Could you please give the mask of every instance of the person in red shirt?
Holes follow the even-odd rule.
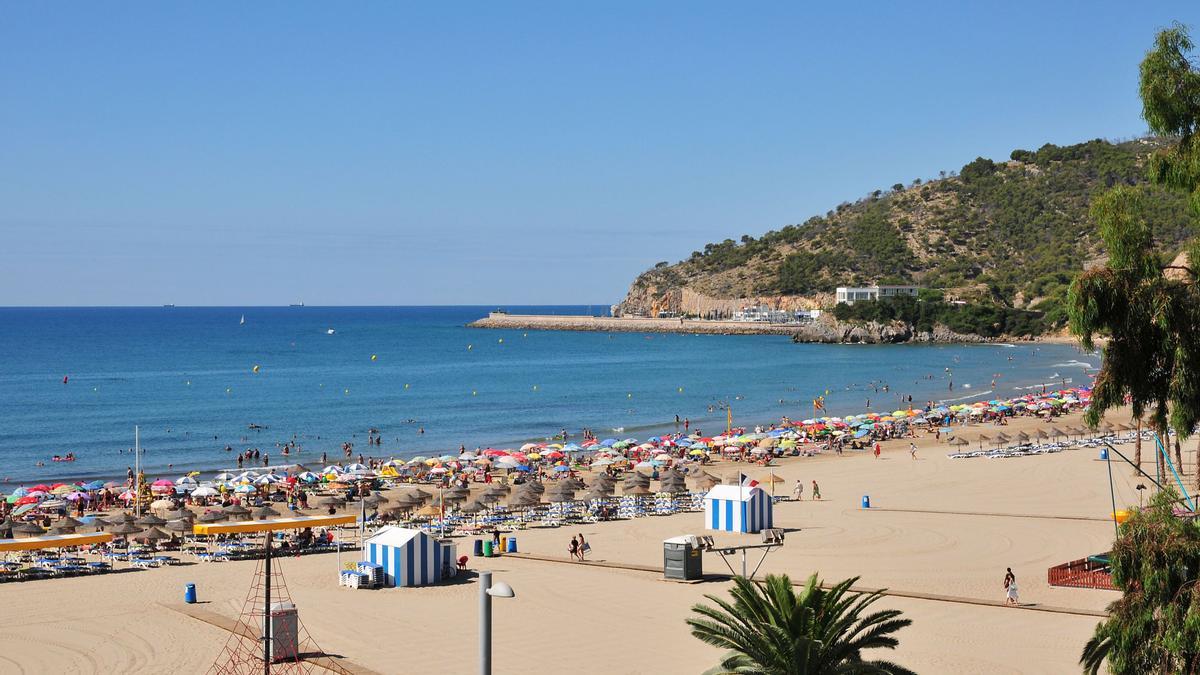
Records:
[[[878,459],[881,453],[881,447],[880,445],[877,441],[874,445],[874,455],[876,459]]]

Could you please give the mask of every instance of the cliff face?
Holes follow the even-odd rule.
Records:
[[[864,344],[929,343],[987,343],[989,339],[981,336],[956,333],[943,326],[937,326],[931,331],[917,331],[909,324],[901,322],[880,323],[870,322],[859,324],[840,322],[835,319],[823,317],[821,321],[813,322],[798,329],[793,336],[793,341],[800,343]]]
[[[755,238],[749,235],[710,244],[673,266],[663,262],[635,279],[616,311],[626,315],[653,316],[665,311],[705,317],[731,314],[745,306],[762,305],[784,310],[830,307],[835,286],[880,283],[910,283],[943,291],[947,300],[1041,311],[1048,329],[1060,328],[1065,322],[1064,299],[1067,286],[1086,261],[1103,259],[1105,251],[1087,211],[1093,195],[1117,183],[1144,184],[1144,160],[1163,143],[1151,138],[1116,144],[1098,140],[1066,147],[1047,145],[1035,151],[1015,150],[1010,161],[996,162],[980,158],[936,180],[878,190],[853,203],[846,201],[824,214]],[[1148,217],[1165,254],[1173,255],[1198,224],[1182,196],[1149,187],[1157,207]]]

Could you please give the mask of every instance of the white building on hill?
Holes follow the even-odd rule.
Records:
[[[836,303],[852,305],[855,301],[888,299],[903,296],[918,297],[918,287],[914,285],[877,285],[865,287],[837,287],[836,292]]]

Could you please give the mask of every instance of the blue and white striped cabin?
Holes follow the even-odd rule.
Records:
[[[742,487],[738,485],[716,485],[704,497],[705,511],[705,528],[711,530],[747,533],[756,533],[764,529],[773,527],[773,503],[771,497],[758,487]]]
[[[384,571],[384,585],[389,586],[421,586],[435,583],[441,579],[446,565],[453,566],[453,547],[437,540],[420,530],[386,526],[364,542],[364,560],[381,565]]]

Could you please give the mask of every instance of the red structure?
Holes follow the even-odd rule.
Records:
[[[1113,584],[1110,565],[1104,556],[1092,556],[1091,557],[1073,561],[1049,568],[1047,576],[1048,584],[1054,586],[1112,590],[1118,590]]]
[[[330,672],[346,675],[351,674],[323,653],[312,639],[292,606],[286,583],[277,562],[272,560],[270,534],[268,531],[264,548],[265,558],[258,561],[251,586],[238,621],[209,672],[212,675],[258,675]]]

